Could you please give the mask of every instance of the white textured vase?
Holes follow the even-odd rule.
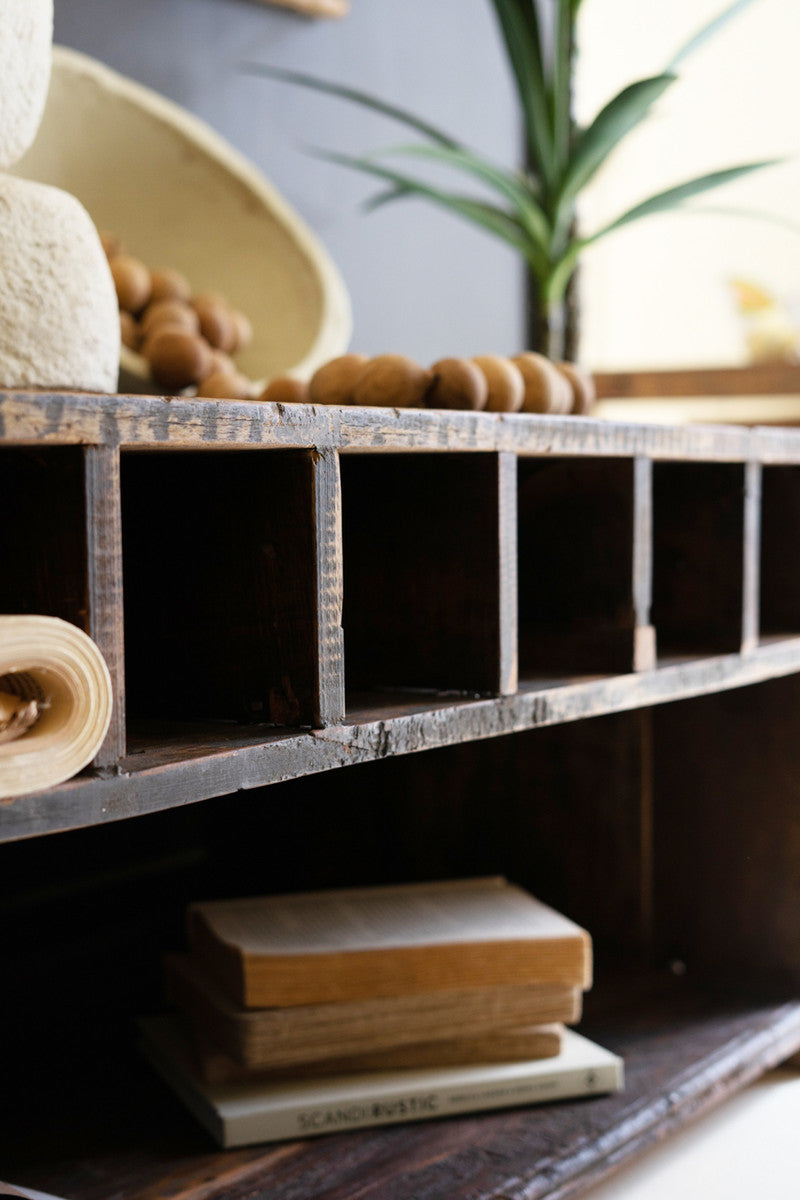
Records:
[[[119,319],[114,285],[95,226],[78,199],[59,189],[0,173],[0,386],[8,388],[31,386],[109,392],[116,391],[119,355]]]
[[[53,0],[0,0],[0,170],[13,165],[31,145],[36,135],[45,106],[50,76],[53,23]]]

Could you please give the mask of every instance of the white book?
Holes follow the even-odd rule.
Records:
[[[566,1030],[562,1053],[555,1057],[518,1062],[375,1072],[283,1082],[204,1083],[193,1065],[191,1046],[177,1017],[155,1017],[142,1020],[143,1048],[151,1063],[221,1146],[228,1147],[314,1136],[333,1132],[539,1103],[620,1090],[624,1079],[622,1059],[572,1030]]]

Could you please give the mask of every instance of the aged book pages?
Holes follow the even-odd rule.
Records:
[[[569,1097],[595,1095],[619,1089],[623,1083],[622,1059],[573,1031],[566,1029],[561,1053],[554,1057],[523,1061],[376,1072],[290,1081],[253,1081],[215,1085],[202,1081],[193,1066],[191,1048],[179,1020],[164,1017],[142,1020],[143,1049],[153,1066],[221,1145],[230,1146],[311,1136],[351,1129],[553,1101]]]
[[[277,1068],[330,1058],[383,1054],[413,1044],[417,1060],[424,1054],[419,1044],[464,1038],[473,1040],[482,1035],[496,1036],[503,1032],[527,1027],[576,1022],[581,1016],[582,990],[562,984],[522,984],[290,1007],[247,1009],[237,1007],[188,955],[165,956],[167,998],[185,1013],[201,1039],[245,1068]]]
[[[188,912],[189,945],[241,1005],[259,1007],[313,1003],[527,982],[558,982],[585,988],[591,984],[591,940],[585,930],[503,878],[486,878],[224,900],[190,905]]]
[[[80,628],[56,618],[36,615],[0,616],[0,691],[7,697],[17,696],[28,717],[35,717],[18,736],[0,740],[0,800],[54,786],[71,777],[90,763],[102,743],[110,721],[112,706],[112,687],[108,669],[96,644]]]
[[[280,1068],[247,1068],[211,1046],[203,1045],[202,1038],[194,1037],[196,1061],[201,1077],[209,1083],[244,1082],[257,1079],[270,1080],[302,1079],[402,1069],[413,1069],[493,1063],[549,1058],[559,1054],[562,1048],[565,1030],[564,1025],[554,1024],[534,1025],[526,1028],[491,1031],[471,1036],[460,1036],[421,1043],[394,1046],[387,1049],[338,1058],[327,1058]]]

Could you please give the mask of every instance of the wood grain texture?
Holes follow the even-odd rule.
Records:
[[[750,653],[758,643],[761,625],[760,616],[760,599],[762,483],[762,468],[760,463],[750,462],[745,465],[745,479],[742,584],[743,599],[741,648],[743,653]]]
[[[637,620],[634,605],[634,460],[604,459],[587,460],[562,457],[519,461],[520,631],[520,665],[523,676],[551,673],[587,674],[601,672],[626,673],[634,668]]]
[[[568,1200],[743,1087],[764,1070],[782,1061],[800,1045],[800,1005],[713,999],[691,989],[631,977],[601,996],[581,1027],[627,1059],[626,1090],[615,1096],[326,1136],[308,1141],[219,1152],[129,1046],[113,1052],[124,1087],[110,1094],[102,1063],[111,1046],[96,1032],[78,1070],[61,1070],[62,1078],[70,1079],[71,1110],[67,1113],[63,1095],[39,1098],[35,1146],[25,1125],[26,1093],[19,1094],[8,1125],[9,1149],[3,1167],[17,1183],[80,1200],[101,1200],[113,1191],[135,1200],[154,1200],[164,1194],[190,1200],[244,1200],[244,1196],[267,1195],[273,1200],[310,1196],[326,1200],[476,1200]]]
[[[345,647],[348,689],[426,688],[470,696],[497,693],[500,685],[500,607],[499,514],[500,492],[497,455],[431,454],[342,456]]]
[[[497,692],[501,695],[513,694],[517,691],[519,676],[518,645],[518,555],[518,461],[515,455],[505,452],[498,455],[498,602],[499,616],[498,639],[499,674]]]
[[[21,444],[93,444],[111,440],[121,445],[157,448],[335,448],[356,452],[475,450],[598,457],[644,455],[666,460],[742,461],[768,454],[800,462],[800,433],[794,430],[768,431],[716,426],[664,426],[617,423],[586,418],[493,413],[267,404],[250,402],[178,400],[136,396],[105,397],[74,393],[11,393],[0,393],[0,441]]]
[[[49,446],[45,447],[0,447],[0,475],[6,511],[0,525],[0,612],[11,614],[35,614],[59,617],[89,632],[87,573],[86,524],[82,451],[77,447]]]
[[[741,367],[718,367],[619,372],[597,372],[594,376],[598,399],[642,398],[800,394],[800,366],[794,363],[777,362]]]
[[[129,454],[123,460],[123,541],[126,597],[126,647],[128,706],[130,715],[268,722],[278,725],[312,725],[317,704],[317,591],[311,455],[304,451],[228,454],[215,453]]]
[[[111,445],[87,446],[84,451],[88,595],[88,632],[98,646],[108,666],[113,689],[113,709],[108,733],[95,759],[96,768],[114,767],[125,753],[125,728],[126,714],[125,691],[120,462],[118,447]]]
[[[329,450],[311,454],[311,473],[315,553],[315,579],[317,622],[317,688],[313,722],[317,727],[340,723],[345,717],[344,654],[342,619],[343,590],[342,575],[342,542],[341,485],[338,452]]]
[[[653,528],[653,589],[652,616],[661,653],[721,653],[741,650],[743,625],[743,589],[745,477],[744,466],[713,463],[656,463],[653,470],[654,507]]]
[[[656,872],[656,910],[662,956],[681,960],[694,975],[738,986],[757,981],[761,987],[796,989],[800,986],[800,930],[797,918],[800,907],[800,817],[798,807],[799,752],[796,725],[798,679],[770,681],[745,693],[738,691],[667,707],[654,712]],[[702,728],[702,739],[691,738],[691,730]]]
[[[632,581],[632,597],[635,627],[633,665],[635,670],[650,670],[656,665],[656,633],[650,622],[652,597],[653,549],[653,519],[652,460],[638,456],[633,464]]]
[[[760,577],[760,629],[766,635],[785,634],[800,624],[800,572],[794,531],[800,518],[800,470],[794,466],[768,466],[763,468],[762,483]]]
[[[648,672],[582,681],[523,682],[517,696],[471,701],[427,693],[410,697],[402,693],[351,699],[347,724],[313,732],[276,731],[267,727],[234,727],[201,723],[174,736],[169,724],[153,726],[150,737],[122,762],[119,779],[103,779],[86,773],[53,790],[15,799],[0,810],[0,840],[13,840],[130,817],[355,764],[597,716],[745,686],[800,671],[800,638],[761,645],[753,654],[684,659]]]

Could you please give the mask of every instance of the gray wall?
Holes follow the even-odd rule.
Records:
[[[372,354],[387,351],[406,352],[426,363],[448,354],[514,353],[523,347],[524,312],[522,270],[514,254],[485,233],[418,200],[401,201],[367,216],[359,206],[376,186],[359,174],[314,159],[304,148],[317,146],[357,153],[410,140],[408,129],[337,99],[243,73],[239,65],[247,60],[302,69],[374,92],[421,115],[509,166],[518,160],[520,133],[510,79],[488,0],[352,0],[352,13],[343,20],[313,20],[250,0],[55,0],[55,42],[81,50],[170,97],[205,120],[256,164],[320,237],[341,270],[354,304],[353,349]]]

